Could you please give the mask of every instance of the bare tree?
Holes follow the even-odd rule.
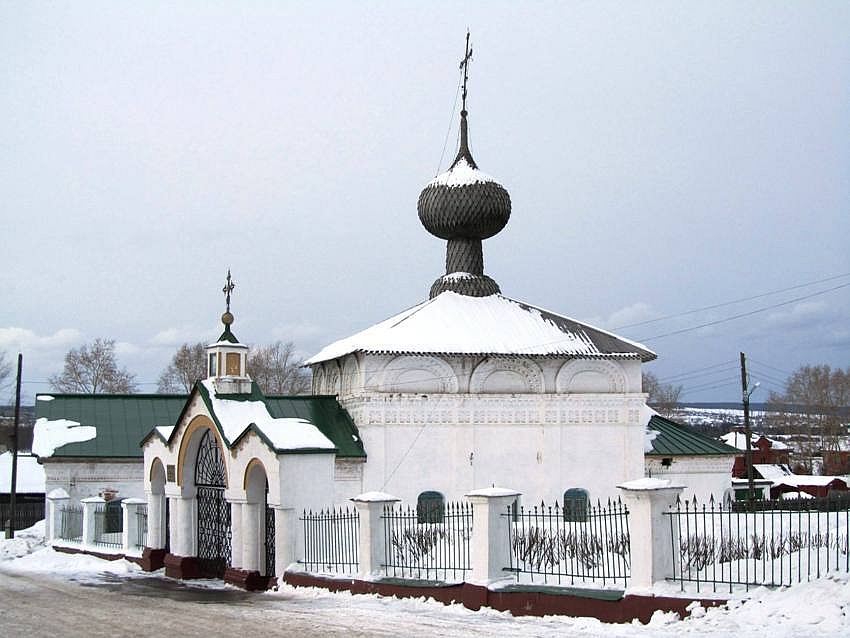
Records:
[[[813,471],[813,458],[823,450],[834,451],[840,449],[841,441],[845,434],[846,409],[850,403],[850,369],[832,368],[828,365],[803,365],[786,379],[784,392],[770,394],[770,406],[774,419],[783,424],[793,437],[798,456],[796,462],[804,472]]]
[[[4,390],[9,382],[12,371],[12,362],[7,359],[7,354],[4,352],[0,352],[0,390]]]
[[[293,342],[278,341],[269,345],[254,348],[249,356],[247,366],[249,375],[256,381],[265,393],[270,395],[281,394],[291,395],[308,393],[310,386],[309,374],[301,368],[302,362],[297,356]]]
[[[71,350],[65,356],[64,368],[61,374],[50,376],[49,381],[53,389],[60,392],[97,394],[98,393],[130,393],[136,391],[135,376],[123,368],[119,368],[115,354],[115,340],[98,338],[90,344],[86,344]]]
[[[196,381],[205,378],[206,374],[205,345],[202,341],[195,344],[183,343],[174,354],[170,363],[159,377],[157,391],[161,393],[190,393]]]
[[[682,391],[682,386],[665,383],[660,382],[656,375],[650,372],[642,372],[642,386],[643,392],[648,393],[647,403],[656,409],[660,414],[669,415],[676,408]]]

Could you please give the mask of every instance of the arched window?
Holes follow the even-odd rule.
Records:
[[[572,488],[565,491],[564,495],[563,512],[564,521],[579,522],[586,522],[588,511],[588,492],[580,488]]]
[[[417,501],[417,523],[442,523],[444,519],[444,498],[441,493],[434,491],[426,491],[419,494]]]

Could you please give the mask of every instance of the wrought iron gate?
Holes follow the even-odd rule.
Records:
[[[266,503],[265,506],[265,559],[266,571],[265,575],[269,577],[275,576],[275,510]]]
[[[207,430],[202,437],[198,452],[195,470],[195,483],[197,490],[197,554],[200,570],[206,575],[221,577],[231,561],[231,515],[230,504],[224,499],[225,479],[225,468],[219,447],[211,431]]]

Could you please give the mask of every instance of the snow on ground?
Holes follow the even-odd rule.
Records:
[[[29,528],[15,532],[15,536],[12,540],[0,536],[0,561],[5,561],[20,557],[26,556],[36,551],[45,547],[44,532],[45,534],[45,521],[42,520]]]
[[[426,599],[398,599],[346,593],[331,593],[322,589],[282,586],[276,591],[256,595],[256,604],[279,613],[310,614],[319,628],[324,621],[338,625],[347,623],[361,635],[368,635],[373,626],[379,635],[388,635],[385,628],[390,627],[402,635],[467,635],[481,636],[554,637],[598,635],[615,638],[701,636],[734,636],[738,638],[798,638],[802,636],[838,637],[850,635],[850,577],[844,574],[773,590],[761,588],[737,596],[724,607],[704,609],[694,602],[691,617],[682,621],[673,613],[656,613],[649,624],[605,624],[595,619],[554,616],[542,617],[517,617],[490,609],[471,611],[459,605],[446,606]],[[43,522],[19,533],[16,539],[0,539],[0,571],[28,572],[62,580],[88,583],[117,578],[152,578],[128,561],[107,561],[85,555],[60,553],[43,546]],[[192,585],[214,589],[228,589],[219,581],[192,581]]]

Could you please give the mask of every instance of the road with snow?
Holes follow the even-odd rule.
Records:
[[[31,638],[176,635],[213,637],[227,634],[312,637],[327,636],[438,636],[447,638],[496,636],[558,638],[602,635],[613,638],[705,636],[735,636],[739,638],[796,638],[814,636],[850,636],[850,578],[845,574],[820,579],[781,590],[751,592],[746,601],[735,600],[726,608],[696,609],[692,618],[682,621],[673,614],[656,614],[650,624],[604,624],[594,619],[561,617],[518,617],[488,609],[474,612],[457,605],[446,606],[432,601],[333,594],[320,589],[281,587],[279,591],[250,594],[215,581],[175,581],[158,573],[148,574],[126,561],[107,562],[90,556],[62,554],[44,547],[43,537],[34,534],[0,542],[0,636]]]

